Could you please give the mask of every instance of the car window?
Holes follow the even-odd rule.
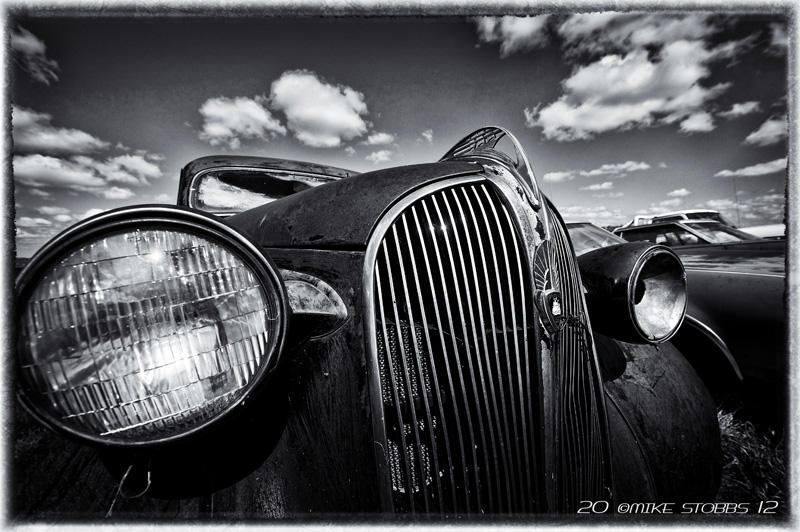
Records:
[[[194,183],[189,194],[189,206],[208,212],[217,214],[226,213],[236,213],[300,192],[309,188],[330,182],[332,178],[296,172],[267,171],[237,169],[233,170],[214,170],[201,175]]]
[[[687,222],[686,225],[703,235],[703,237],[711,243],[727,243],[758,239],[755,236],[740,230],[728,226],[722,223],[716,222]]]
[[[587,223],[579,223],[577,224],[568,224],[567,227],[577,256],[594,249],[624,242],[626,241],[603,229]]]
[[[665,243],[666,237],[664,234],[663,229],[643,228],[645,229],[637,229],[621,232],[620,234],[626,241],[650,241],[655,243]],[[662,240],[659,242],[659,236]]]

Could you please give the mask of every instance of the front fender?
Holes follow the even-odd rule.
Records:
[[[617,502],[653,501],[664,502],[710,501],[718,490],[721,468],[720,433],[713,399],[689,363],[671,343],[654,346],[621,342],[597,335],[597,347],[608,409],[615,496]]]

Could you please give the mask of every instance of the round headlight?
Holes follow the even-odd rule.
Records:
[[[630,310],[635,324],[644,338],[651,342],[661,342],[666,340],[676,332],[683,319],[687,303],[686,288],[686,280],[683,266],[678,257],[669,249],[662,247],[654,247],[644,254],[630,279]]]
[[[284,286],[269,260],[238,232],[210,216],[178,208],[145,206],[110,211],[78,224],[57,237],[38,253],[21,275],[18,290],[18,366],[22,400],[46,423],[79,437],[106,444],[140,445],[171,441],[214,422],[242,402],[274,366],[285,336],[287,306]]]

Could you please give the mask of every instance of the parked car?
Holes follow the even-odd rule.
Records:
[[[680,246],[706,244],[715,244],[757,240],[758,237],[715,220],[694,220],[692,221],[656,222],[646,225],[618,228],[613,232],[628,241],[648,241],[666,245],[671,247]]]
[[[753,226],[749,226],[741,228],[743,231],[758,237],[758,238],[781,239],[785,238],[785,232],[786,228],[784,223],[778,224],[769,224]]]
[[[618,501],[712,501],[721,473],[719,430],[713,400],[688,362],[669,341],[682,322],[686,303],[684,271],[673,250],[648,243],[629,243],[583,255],[579,264],[559,212],[541,192],[518,141],[504,129],[489,127],[465,137],[439,161],[360,174],[315,168],[330,181],[293,193],[231,215],[218,217],[219,201],[202,199],[204,187],[225,185],[235,198],[265,194],[262,176],[303,164],[218,157],[189,163],[182,172],[178,206],[144,205],[113,210],[75,224],[43,247],[22,270],[17,283],[15,377],[20,404],[14,424],[11,520],[95,520],[107,514],[126,519],[165,520],[427,516],[512,518],[533,513],[574,514],[589,504],[604,512]]]
[[[721,215],[719,211],[706,209],[689,209],[684,210],[669,212],[656,215],[637,215],[631,220],[620,227],[626,227],[650,224],[652,223],[676,221],[693,220],[714,220],[729,226],[735,227]]]
[[[687,277],[688,304],[685,320],[672,341],[693,364],[709,387],[719,396],[738,388],[743,379],[749,402],[760,408],[763,420],[783,422],[787,395],[786,374],[787,324],[785,306],[785,242],[755,239],[748,239],[740,242],[680,246],[673,248],[684,264]],[[623,239],[589,223],[568,223],[567,227],[578,255],[599,247],[622,243]],[[659,234],[678,224],[661,224],[653,229]],[[624,231],[622,236],[631,236],[634,231]],[[704,221],[697,224],[710,225]]]

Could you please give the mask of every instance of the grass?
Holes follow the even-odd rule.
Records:
[[[719,410],[718,417],[720,427],[723,458],[722,481],[716,500],[727,502],[744,502],[757,503],[763,501],[779,501],[778,509],[785,511],[786,495],[786,451],[784,438],[769,428],[758,427],[750,421],[737,417],[736,413]]]

